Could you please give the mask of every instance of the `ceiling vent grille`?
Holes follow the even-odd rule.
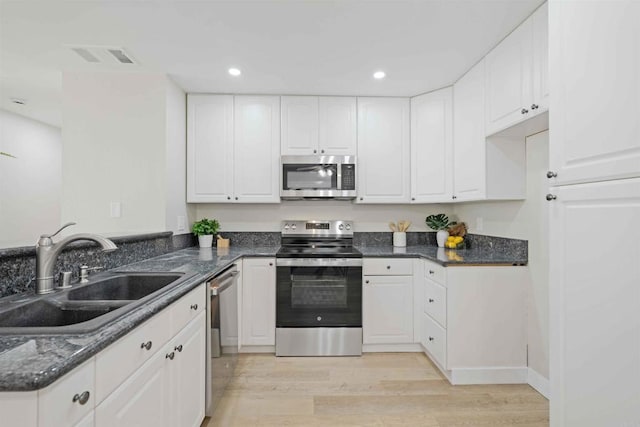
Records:
[[[89,46],[73,45],[67,47],[88,63],[110,65],[116,64],[121,65],[137,64],[136,63],[133,58],[121,47],[107,46]]]
[[[116,60],[123,64],[134,64],[134,61],[127,55],[123,49],[107,49],[107,50],[112,56],[116,58]]]
[[[99,58],[94,55],[89,49],[81,47],[73,47],[72,50],[82,58],[86,61],[92,63],[97,63],[101,62]]]

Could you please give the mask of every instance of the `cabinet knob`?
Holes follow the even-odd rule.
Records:
[[[227,200],[231,200],[231,197],[229,196],[227,196]]]
[[[321,150],[321,153],[325,153],[325,150]]]
[[[557,173],[552,171],[548,171],[546,175],[549,179],[557,177]]]
[[[365,283],[368,284],[371,282],[368,280],[366,280]]]
[[[82,405],[86,404],[88,401],[90,397],[90,393],[89,391],[85,391],[80,394],[76,394],[74,395],[72,400],[73,402],[77,402]]]
[[[523,115],[528,113],[530,111],[524,108],[522,108],[521,113],[522,115],[523,113]]]
[[[427,339],[430,341],[434,341],[434,337],[431,337],[431,336]]]
[[[531,107],[532,110],[538,109],[540,107],[536,104],[532,104]]]
[[[315,155],[317,152],[317,150],[314,149],[313,152]]]
[[[175,347],[174,348],[175,351],[182,352],[183,348],[183,345],[181,344]]]
[[[199,309],[198,308],[198,304],[192,304],[190,307],[190,309],[195,310]]]
[[[429,303],[433,303],[434,301],[434,299],[430,298],[428,300]]]
[[[391,269],[391,266],[388,266],[386,267],[388,271],[389,270]]]
[[[552,201],[557,199],[557,196],[552,194],[547,194],[546,196],[546,200],[548,201]]]
[[[429,274],[432,275],[435,273],[434,270],[429,270]]]
[[[457,196],[453,195],[452,198],[452,199],[456,200],[454,199],[457,199]]]
[[[150,350],[152,347],[152,341],[147,341],[146,343],[142,343],[141,346],[141,348],[143,348],[147,350]]]
[[[269,266],[273,266],[273,262],[269,262]]]
[[[165,358],[167,359],[167,358],[171,360],[173,360],[175,356],[175,353],[173,351],[170,353],[166,354]]]
[[[361,196],[359,200],[362,201],[363,200],[363,196],[362,198]]]
[[[413,201],[415,201],[415,198],[413,197],[410,199]]]
[[[238,200],[238,197],[236,195],[235,200]]]

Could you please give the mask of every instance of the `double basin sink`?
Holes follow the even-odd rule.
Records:
[[[97,329],[138,307],[191,278],[191,274],[173,272],[169,273],[104,273],[92,277],[89,283],[75,286],[66,290],[61,290],[46,295],[17,298],[11,298],[0,305],[0,334],[65,334],[86,333]]]

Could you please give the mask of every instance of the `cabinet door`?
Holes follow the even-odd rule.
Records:
[[[411,186],[411,202],[418,203],[447,202],[452,201],[453,159],[453,133],[452,88],[449,87],[411,99],[411,169],[412,173]]]
[[[364,203],[405,203],[410,201],[410,107],[408,98],[358,98],[358,141],[357,145],[358,153],[358,194],[357,201]]]
[[[276,302],[275,259],[271,258],[243,259],[242,306],[242,333],[241,340],[243,345],[260,345],[271,346],[275,345],[275,314]]]
[[[187,202],[210,202],[215,203],[232,201],[233,189],[233,96],[227,95],[197,95],[188,95],[187,108]]]
[[[312,155],[318,153],[318,97],[314,96],[281,96],[281,103],[282,112],[281,117],[281,151],[283,155]]]
[[[171,373],[171,388],[172,420],[171,425],[175,426],[194,427],[200,426],[205,416],[205,359],[206,351],[205,347],[206,321],[206,312],[201,312],[199,316],[186,326],[172,341],[172,345],[168,348],[168,352],[174,352],[174,359],[168,363]]]
[[[550,170],[557,173],[557,178],[552,180],[552,184],[568,184],[640,176],[640,127],[637,122],[640,115],[640,47],[640,3],[633,1],[610,2],[553,2],[549,5],[550,41],[550,89],[553,94],[550,109],[550,123],[551,135],[549,155]]]
[[[548,68],[549,66],[549,37],[548,14],[548,5],[546,2],[531,16],[532,25],[533,41],[532,59],[533,63],[532,76],[532,104],[528,115],[534,115],[548,110],[549,96]]]
[[[235,132],[234,157],[234,202],[249,203],[279,203],[279,168],[280,146],[280,98],[276,96],[235,96],[234,128]]]
[[[74,427],[94,427],[95,425],[95,415],[93,409],[91,412],[76,424],[75,423]]]
[[[170,423],[171,405],[170,395],[171,387],[168,365],[167,352],[160,350],[99,405],[95,408],[95,427],[132,426],[145,427],[167,426],[175,425]]]
[[[636,225],[640,223],[640,178],[567,186],[552,190],[558,198],[550,203],[550,325],[550,341],[551,399],[550,406],[551,426],[591,426],[636,425],[640,423],[640,286],[640,234]],[[586,230],[593,230],[600,241],[594,242],[594,234]]]
[[[527,20],[517,28],[486,56],[486,134],[490,135],[507,128],[527,118],[526,116],[530,110],[532,72],[531,68],[532,48],[532,25],[531,20]]]
[[[356,97],[319,97],[319,149],[320,154],[342,155],[356,155],[356,140],[357,130],[356,101]]]
[[[414,342],[413,331],[413,285],[412,276],[364,276],[365,282],[363,286],[363,344],[402,344]]]
[[[454,85],[454,146],[453,151],[454,167],[453,192],[456,201],[483,200],[486,196],[486,157],[484,85],[485,75],[485,62],[483,60],[476,65]]]
[[[2,415],[2,422],[9,426],[32,427],[37,427],[38,423],[38,392],[33,391],[31,392],[4,392],[0,393],[0,412]]]

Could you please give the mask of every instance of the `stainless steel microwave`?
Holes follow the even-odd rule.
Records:
[[[281,156],[281,180],[280,195],[282,199],[296,200],[305,199],[354,199],[356,195],[356,156],[341,156],[323,155],[321,156]]]

